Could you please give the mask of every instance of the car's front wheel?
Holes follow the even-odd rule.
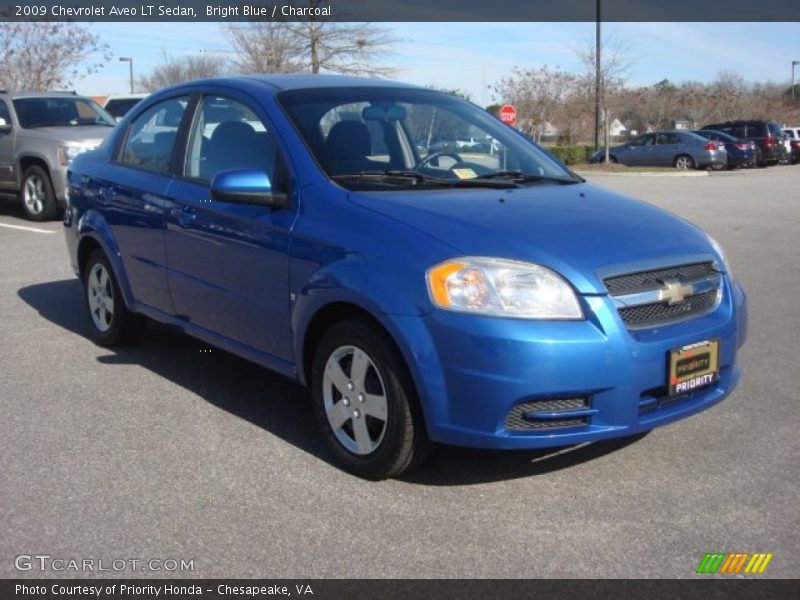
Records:
[[[104,253],[99,249],[94,251],[88,259],[84,268],[84,283],[86,302],[92,328],[92,335],[101,345],[114,346],[135,341],[141,335],[144,325],[144,317],[129,311],[125,305],[118,283],[108,260]]]
[[[397,476],[418,464],[428,453],[430,446],[416,399],[414,388],[406,371],[402,358],[394,346],[378,328],[361,319],[349,319],[335,325],[325,333],[317,348],[312,369],[312,396],[317,420],[337,463],[347,470],[361,477],[377,480]]]
[[[57,202],[49,174],[42,166],[34,165],[25,170],[20,194],[23,209],[27,218],[34,221],[45,221],[54,219],[57,213]]]

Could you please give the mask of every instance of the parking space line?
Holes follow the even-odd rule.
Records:
[[[54,231],[48,230],[31,227],[15,225],[0,223],[0,227],[4,227],[14,229],[26,231],[38,233],[50,234],[57,233]]]

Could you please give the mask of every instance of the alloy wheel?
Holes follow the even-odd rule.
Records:
[[[45,203],[47,199],[44,182],[39,175],[31,175],[25,180],[23,192],[23,199],[26,206],[31,214],[37,215],[41,214],[44,209]]]
[[[341,445],[349,451],[358,455],[368,455],[375,451],[383,440],[387,427],[388,405],[385,388],[381,375],[370,356],[360,348],[350,345],[337,347],[329,356],[325,366],[323,378],[323,399],[325,412],[332,431]]]
[[[104,332],[108,331],[112,325],[114,314],[114,292],[112,282],[106,267],[100,263],[95,263],[90,272],[87,281],[87,294],[90,312],[92,320],[95,326],[99,331]]]

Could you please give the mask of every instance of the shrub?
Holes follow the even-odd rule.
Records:
[[[568,165],[587,163],[592,153],[592,149],[590,146],[582,145],[573,145],[569,146],[556,146],[548,147],[547,150],[557,158]]]

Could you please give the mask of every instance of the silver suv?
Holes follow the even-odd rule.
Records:
[[[82,152],[96,148],[107,136],[115,125],[114,119],[90,98],[62,92],[0,92],[0,193],[18,193],[26,216],[31,220],[42,221],[55,218],[59,208],[64,206],[66,173],[73,159]]]

